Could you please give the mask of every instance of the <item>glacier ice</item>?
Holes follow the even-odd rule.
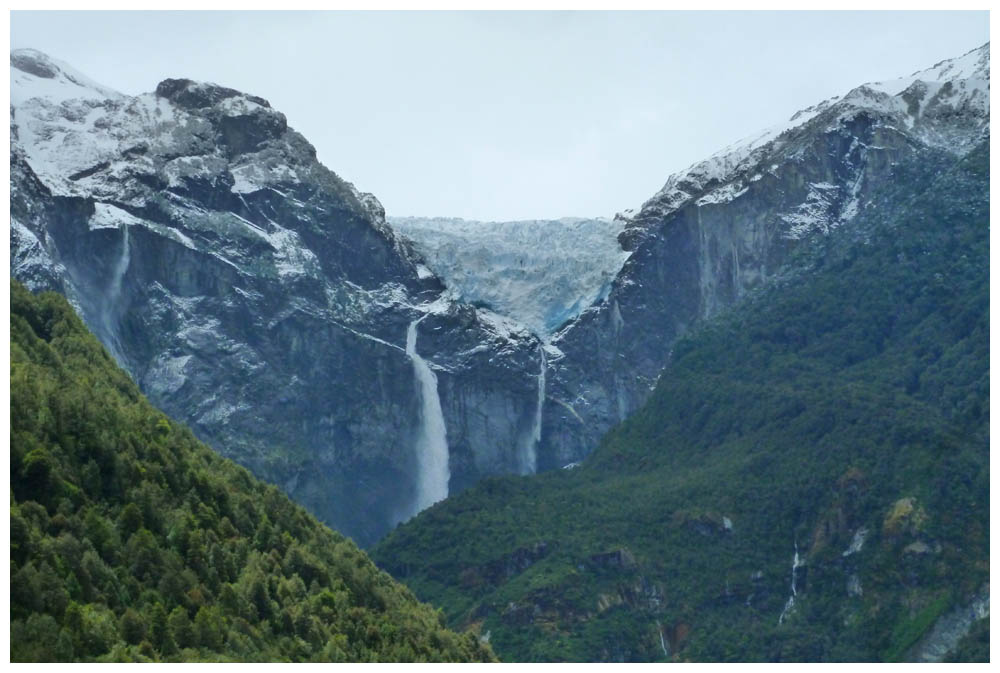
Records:
[[[413,242],[431,270],[439,276],[457,299],[488,308],[525,326],[543,341],[564,324],[607,296],[613,281],[630,254],[621,249],[617,237],[623,226],[621,220],[573,218],[503,222],[482,222],[447,218],[388,217],[389,226]]]

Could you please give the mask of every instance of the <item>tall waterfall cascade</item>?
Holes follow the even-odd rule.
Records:
[[[523,443],[520,458],[520,473],[525,474],[535,474],[537,470],[537,448],[541,438],[542,419],[546,390],[546,378],[547,360],[543,343],[539,345],[540,369],[537,379],[537,399],[535,413],[532,425],[531,431],[526,437]]]
[[[424,316],[408,324],[405,352],[412,362],[420,401],[420,425],[415,445],[417,462],[416,494],[412,514],[416,514],[448,496],[448,486],[450,478],[449,457],[445,424],[437,386],[437,377],[428,364],[416,351],[417,325],[428,316]]]

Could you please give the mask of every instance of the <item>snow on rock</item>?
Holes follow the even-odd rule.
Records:
[[[808,190],[806,200],[800,204],[792,211],[779,216],[786,224],[790,225],[785,236],[790,239],[798,239],[813,231],[819,230],[826,233],[837,224],[837,218],[832,214],[840,191],[840,187],[823,183],[813,183],[808,185]]]
[[[275,251],[274,259],[276,272],[282,277],[291,276],[308,276],[319,277],[321,270],[318,258],[310,249],[303,244],[298,234],[273,223],[273,231],[262,234]]]
[[[744,186],[739,183],[733,183],[717,190],[711,192],[697,201],[697,205],[702,206],[712,204],[718,204],[730,202],[741,196],[748,191],[748,187]]]
[[[240,164],[230,169],[234,182],[230,190],[234,193],[245,194],[263,190],[282,183],[294,183],[300,181],[297,171],[276,157],[267,156],[263,152],[250,155],[246,155]]]
[[[985,92],[987,100],[984,102],[988,108],[990,47],[988,43],[981,47],[974,49],[959,57],[942,61],[927,69],[918,71],[907,77],[872,83],[867,85],[894,96],[900,94],[918,81],[931,84],[942,84],[946,82],[961,83],[961,87],[969,91]]]
[[[88,225],[91,230],[106,228],[120,229],[124,227],[144,224],[144,220],[136,217],[116,206],[109,204],[100,202],[95,204],[95,212],[88,221]]]
[[[11,255],[10,264],[11,275],[21,279],[32,290],[47,289],[49,278],[58,277],[60,271],[51,256],[42,243],[34,233],[16,218],[11,217],[10,225],[10,251]]]
[[[685,170],[669,177],[663,188],[643,204],[640,214],[655,210],[658,214],[665,215],[681,206],[698,194],[703,194],[715,184],[721,184],[749,166],[755,165],[767,154],[772,142],[783,134],[806,123],[828,108],[835,99],[831,99],[794,114],[788,121],[735,142]],[[729,202],[739,196],[746,190],[730,185],[721,185],[720,196],[714,197],[709,193],[702,197],[700,205]]]
[[[961,154],[970,149],[989,132],[989,43],[957,58],[943,61],[930,68],[904,78],[866,84],[855,88],[842,97],[836,96],[798,112],[785,122],[743,139],[669,177],[661,190],[643,204],[637,213],[629,209],[619,217],[627,224],[650,217],[662,218],[693,200],[700,206],[731,201],[746,193],[746,183],[758,180],[766,171],[776,169],[779,154],[788,147],[800,129],[812,123],[825,124],[830,131],[861,113],[875,114],[904,127],[925,144]],[[801,236],[810,214],[785,220],[793,227],[791,237]],[[955,116],[965,116],[965,123],[955,125]]]
[[[324,209],[313,196],[308,205],[291,194],[301,184],[319,182],[331,192],[355,200],[354,207],[408,259],[413,253],[396,238],[384,222],[384,209],[373,195],[362,193],[317,163],[313,147],[288,127],[284,115],[272,109],[266,100],[217,85],[182,79],[163,80],[152,93],[129,97],[99,84],[66,65],[32,49],[11,51],[11,144],[52,195],[80,197],[95,200],[95,211],[88,223],[90,229],[141,226],[190,249],[204,252],[244,273],[276,276],[283,281],[322,276],[320,258],[293,229]],[[282,218],[267,206],[253,206],[251,196],[268,189],[302,214]],[[15,252],[24,257],[37,247],[24,236]],[[134,216],[130,212],[160,212],[149,220]],[[259,239],[265,240],[271,250],[261,254]],[[413,268],[418,281],[434,276],[429,270],[422,276]],[[206,202],[218,203],[219,207],[205,208]]]
[[[32,98],[44,100],[50,103],[60,103],[67,100],[78,99],[101,101],[108,99],[120,99],[125,97],[120,93],[97,83],[63,62],[52,58],[42,52],[32,49],[17,49],[10,52],[11,78],[11,105],[18,106]]]
[[[569,218],[545,221],[483,222],[449,218],[390,217],[388,222],[397,231],[414,242],[415,247],[424,256],[427,267],[441,278],[457,299],[490,309],[519,323],[544,340],[558,328],[590,306],[606,297],[613,280],[629,256],[618,244],[617,236],[623,227],[621,221]],[[509,332],[511,327],[497,324],[498,331]],[[496,322],[494,318],[480,313],[485,321]]]
[[[218,104],[218,108],[224,115],[232,117],[249,115],[268,108],[253,100],[246,96],[241,95],[237,95],[225,99]]]

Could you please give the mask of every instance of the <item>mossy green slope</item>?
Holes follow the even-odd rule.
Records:
[[[793,271],[734,310],[680,339],[648,405],[608,435],[581,467],[532,477],[491,479],[428,510],[392,533],[371,552],[374,559],[426,599],[443,606],[451,623],[488,632],[496,652],[506,660],[903,660],[940,615],[966,602],[989,581],[989,253],[989,147],[985,144],[959,162],[930,154],[897,169],[896,179],[857,220],[821,239],[792,263]]]
[[[34,296],[14,282],[11,289],[11,513],[11,658],[15,661],[127,660],[178,661],[488,661],[494,656],[470,634],[458,634],[443,628],[440,614],[416,600],[410,591],[376,568],[353,543],[325,527],[272,486],[267,486],[198,442],[187,428],[174,423],[150,405],[84,326],[63,297],[50,293]]]

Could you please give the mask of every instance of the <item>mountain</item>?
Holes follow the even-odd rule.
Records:
[[[893,182],[895,167],[927,150],[945,157],[962,157],[989,134],[989,44],[900,80],[868,84],[796,113],[788,121],[731,146],[669,178],[663,188],[634,213],[619,215],[625,227],[619,239],[629,256],[604,301],[591,307],[550,341],[566,358],[549,358],[546,407],[539,451],[543,465],[554,468],[580,459],[612,426],[628,417],[648,399],[676,339],[701,320],[715,315],[780,275],[790,273],[789,260],[797,252],[820,244],[830,232],[851,222],[867,209],[882,207],[883,191]]]
[[[376,567],[354,544],[326,528],[287,497],[198,442],[187,428],[171,421],[151,405],[86,328],[63,297],[52,293],[32,295],[22,285],[11,283],[10,583],[11,661],[310,661],[488,661],[494,658],[474,637],[444,630],[437,613]]]
[[[360,192],[317,162],[314,150],[266,100],[216,85],[173,79],[142,96],[122,96],[38,52],[20,49],[11,54],[11,274],[32,288],[62,291],[157,407],[190,425],[198,437],[281,488],[319,517],[367,546],[423,508],[490,475],[547,471],[577,462],[590,453],[608,431],[647,402],[678,336],[797,267],[789,261],[881,202],[897,166],[920,155],[943,161],[962,156],[989,134],[989,45],[896,82],[870,84],[798,113],[784,125],[738,144],[676,175],[638,211],[618,218],[618,247],[588,241],[589,251],[562,253],[563,238],[535,258],[586,260],[602,250],[603,263],[552,296],[525,303],[522,290],[538,283],[512,283],[482,255],[463,280],[440,246],[416,247],[393,230],[374,196]]]
[[[318,163],[314,148],[266,100],[212,84],[176,79],[162,81],[153,93],[125,97],[39,52],[19,49],[11,53],[11,274],[31,288],[61,291],[152,401],[168,414],[189,424],[199,438],[283,489],[325,521],[366,545],[434,500],[492,473],[532,471],[540,354],[538,340],[521,327],[486,311],[445,299],[442,281],[427,272],[421,257],[386,224],[381,205]],[[426,464],[421,442],[431,426],[442,426],[435,439],[445,469]],[[413,326],[414,349],[406,347]]]
[[[691,328],[671,348],[670,358],[645,406],[605,436],[597,450],[578,466],[531,477],[491,478],[431,508],[393,531],[371,551],[377,563],[413,588],[417,595],[443,607],[451,625],[476,629],[505,661],[900,661],[989,660],[989,138],[959,156],[907,139],[867,118],[852,127],[873,132],[870,145],[902,147],[879,185],[862,182],[857,213],[829,225],[813,242],[786,253],[786,268],[731,308]],[[695,223],[682,213],[666,231],[650,227],[634,232],[643,242],[626,264],[627,271],[643,247],[690,236]],[[750,203],[734,200],[729,221],[721,206],[703,209],[718,237],[735,232]],[[796,148],[830,147],[826,126],[794,137]],[[710,286],[692,302],[707,311],[717,293],[744,291],[735,284]],[[802,172],[818,158],[804,152],[793,169]]]

